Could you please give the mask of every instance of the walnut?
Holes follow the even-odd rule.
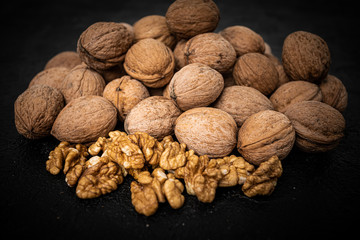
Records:
[[[183,206],[185,199],[185,197],[181,194],[184,190],[184,186],[178,179],[177,180],[173,174],[169,173],[168,175],[167,173],[167,179],[162,186],[162,189],[167,200],[170,205],[173,209],[177,209]]]
[[[149,186],[140,184],[135,181],[134,181],[132,182],[131,183],[131,199],[136,211],[141,214],[148,216],[152,215],[157,211],[158,207],[158,202],[157,197],[153,189]]]
[[[81,60],[77,52],[73,51],[64,51],[62,52],[61,52],[52,57],[46,64],[44,68],[45,70],[47,69],[61,67],[69,69],[69,70],[80,64],[81,64]]]
[[[265,49],[265,43],[262,37],[258,34],[249,28],[244,26],[234,25],[236,26],[231,26],[226,28],[219,32],[220,36],[221,35],[232,44],[238,56],[251,52],[264,53]]]
[[[283,114],[279,112],[271,110],[264,110],[252,115],[244,122],[239,131],[237,148],[240,154],[251,164],[258,165],[267,160],[272,156],[277,155],[281,161],[283,159],[290,153],[295,141],[295,131],[290,120]]]
[[[175,60],[175,68],[177,71],[179,70],[186,65],[185,52],[185,47],[187,40],[183,39],[180,39],[175,46],[174,50],[173,51],[174,56]]]
[[[66,103],[68,103],[72,100],[79,97],[83,96],[94,95],[102,96],[103,90],[104,92],[105,82],[101,75],[84,64],[81,64],[70,70],[70,71],[64,79],[62,85],[61,92],[63,93]]]
[[[271,94],[276,88],[279,80],[279,76],[277,70],[271,60],[262,54],[258,53],[248,53],[239,57],[235,64],[233,71],[233,76],[237,84],[240,85],[252,87],[258,90],[265,95]]]
[[[333,107],[339,111],[344,112],[347,106],[348,100],[348,95],[346,89],[346,88],[340,79],[335,76],[329,74],[320,84],[320,89],[322,93],[323,98],[322,99],[323,102]]]
[[[296,132],[296,145],[302,150],[308,152],[326,152],[336,147],[344,135],[345,123],[345,119],[339,111],[325,103],[314,101],[303,101],[289,106],[285,113],[286,116],[291,120]]]
[[[215,157],[222,157],[228,155],[234,148],[236,144],[236,137],[238,130],[235,120],[227,113],[217,108],[203,107],[199,108],[193,108],[183,113],[176,119],[174,132],[179,142],[187,145],[188,149],[193,149],[198,155],[207,155],[212,158]]]
[[[134,106],[142,100],[150,96],[149,92],[145,86],[140,82],[134,79],[127,75],[120,78],[115,79],[106,85],[103,92],[103,97],[104,97],[114,104],[118,111],[118,116],[119,120],[124,121],[127,115]]]
[[[258,195],[270,195],[274,190],[277,183],[277,180],[282,174],[283,169],[282,168],[281,162],[276,155],[268,159],[268,160],[261,163],[254,173],[247,177],[242,187],[242,190],[246,196],[251,197]]]
[[[56,175],[63,169],[64,161],[68,153],[68,151],[70,147],[70,143],[66,142],[60,142],[60,143],[55,149],[50,152],[48,159],[46,162],[46,170],[51,173],[51,174]]]
[[[125,71],[132,77],[142,82],[145,86],[155,88],[159,88],[165,86],[171,79],[174,73],[175,63],[174,56],[170,48],[163,43],[154,39],[148,38],[139,41],[133,45],[131,47],[128,51],[125,58],[124,67]]]
[[[285,72],[282,64],[275,64],[275,69],[276,67],[279,76],[279,80],[278,83],[277,88],[286,83],[290,81],[289,78]]]
[[[83,173],[80,178],[77,185],[76,190],[76,195],[80,198],[84,199],[91,198],[95,198],[100,196],[111,192],[117,189],[117,186],[122,183],[123,179],[120,166],[112,161],[107,157],[101,157],[96,163],[87,168]],[[91,159],[87,160],[90,161]]]
[[[31,87],[35,85],[46,85],[55,88],[60,91],[61,91],[63,84],[63,82],[65,78],[70,71],[70,69],[62,67],[54,67],[52,68],[46,69],[42,71],[35,75],[33,79],[30,82],[28,87]]]
[[[133,41],[134,34],[125,24],[112,22],[97,22],[88,27],[80,36],[77,45],[77,51],[82,61],[95,70],[105,70],[122,63],[126,53],[130,47]]]
[[[242,86],[235,85],[235,86],[226,87],[221,94],[214,104],[213,107],[220,109],[230,114],[234,119],[239,128],[247,118],[253,114],[265,110],[273,110],[273,105],[269,99],[259,91],[254,88],[250,87]]]
[[[161,154],[159,163],[160,167],[164,169],[165,170],[174,170],[176,169],[184,166],[186,162],[186,158],[185,154],[186,148],[186,144],[182,143],[181,144],[177,142],[171,141],[173,142],[167,142],[162,145],[164,145],[164,149],[162,153]]]
[[[108,100],[100,96],[84,96],[73,100],[64,107],[57,117],[51,129],[51,134],[60,141],[65,141],[77,143],[83,143],[95,141],[102,136],[106,136],[109,132],[115,128],[117,121],[117,110]]]
[[[49,86],[43,85],[35,85],[30,87],[17,97],[14,104],[15,121],[15,125],[18,132],[25,137],[31,139],[39,139],[50,135],[50,132],[56,118],[64,106],[64,98],[60,91]]]
[[[311,100],[318,101],[322,101],[322,94],[318,85],[309,82],[303,81],[293,81],[286,83],[279,87],[269,98],[273,105],[276,111],[284,113],[289,106],[297,102]]]
[[[162,96],[152,96],[143,100],[133,107],[127,116],[124,122],[124,126],[125,130],[128,134],[132,134],[136,132],[145,132],[159,140],[168,135],[172,135],[174,129],[175,121],[181,112],[176,105],[174,101],[166,98]]]
[[[169,95],[171,99],[173,99],[181,110],[185,111],[192,108],[199,107],[204,107],[209,105],[216,100],[221,93],[223,89],[224,85],[224,81],[222,76],[220,73],[206,65],[199,63],[194,63],[188,65],[184,67],[176,73],[175,73],[168,86]]]
[[[172,49],[173,49],[176,43],[176,39],[175,37],[170,31],[167,25],[165,17],[160,15],[150,15],[142,18],[135,22],[133,26],[134,32],[134,38],[135,42],[147,38],[153,38],[162,42],[167,46]]]
[[[216,33],[204,33],[196,36],[188,40],[185,46],[185,64],[196,63],[201,63],[207,65],[221,73],[224,73],[230,70],[233,66],[236,60],[236,53],[232,45],[224,38],[220,34]]]
[[[166,18],[167,24],[171,32],[175,34],[179,38],[190,38],[194,36],[202,33],[211,32],[215,30],[217,26],[220,19],[220,13],[218,8],[216,4],[211,0],[207,1],[197,0],[177,0],[171,4],[167,10],[166,14]]]
[[[319,36],[315,34],[309,32],[301,31],[297,31],[288,35],[285,39],[283,44],[282,53],[282,62],[286,73],[291,80],[301,80],[305,81],[314,82],[320,81],[326,77],[328,73],[330,65],[331,58],[329,49],[325,41]]]

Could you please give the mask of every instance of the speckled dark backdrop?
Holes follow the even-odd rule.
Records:
[[[259,33],[272,48],[274,55],[280,58],[283,40],[290,33],[297,30],[304,30],[318,34],[326,40],[333,56],[330,73],[343,80],[349,94],[349,105],[344,115],[347,125],[344,138],[336,150],[321,154],[302,153],[295,148],[283,162],[284,174],[279,180],[274,193],[268,197],[246,198],[239,187],[218,189],[214,202],[209,204],[200,203],[195,197],[186,195],[186,202],[180,210],[172,210],[168,204],[161,204],[156,214],[150,217],[145,217],[135,212],[130,199],[130,177],[113,193],[91,200],[77,199],[74,189],[67,186],[62,175],[52,176],[45,169],[45,162],[49,153],[58,143],[53,137],[35,141],[28,140],[17,133],[14,124],[13,104],[17,96],[23,92],[34,75],[41,71],[49,58],[64,50],[75,50],[78,37],[90,24],[99,21],[113,21],[133,23],[143,16],[154,14],[164,15],[171,1],[120,1],[76,1],[69,1],[11,1],[1,6],[1,68],[0,107],[1,115],[0,154],[0,199],[1,217],[4,223],[0,224],[2,235],[46,237],[52,239],[66,239],[110,237],[120,239],[127,237],[167,239],[174,238],[222,239],[227,236],[236,236],[240,239],[275,239],[279,237],[297,238],[314,236],[323,239],[328,236],[337,236],[358,230],[354,221],[359,215],[359,187],[360,181],[359,144],[360,131],[359,42],[358,8],[345,1],[252,1],[216,0],[221,13],[221,19],[216,31],[231,25],[244,25]]]

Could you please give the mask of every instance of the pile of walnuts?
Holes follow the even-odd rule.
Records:
[[[45,168],[52,174],[65,173],[68,186],[76,187],[76,195],[81,198],[92,198],[114,191],[128,174],[135,179],[131,185],[132,202],[138,212],[148,216],[155,213],[159,203],[168,201],[172,208],[180,208],[184,203],[183,191],[196,196],[201,202],[211,202],[215,196],[216,188],[242,184],[243,193],[248,197],[271,194],[282,172],[281,161],[286,158],[295,145],[305,152],[324,152],[335,148],[344,134],[345,120],[342,114],[347,106],[347,91],[341,80],[329,73],[331,59],[329,49],[323,38],[310,32],[298,31],[288,34],[283,43],[281,61],[271,53],[271,48],[260,35],[247,27],[239,25],[231,26],[215,33],[220,17],[219,9],[213,1],[191,0],[176,0],[169,7],[165,16],[155,15],[145,16],[133,24],[113,22],[97,22],[88,27],[80,36],[77,42],[77,51],[67,51],[57,54],[47,62],[44,70],[40,72],[30,81],[29,86],[16,100],[14,106],[16,127],[19,133],[28,139],[37,139],[52,135],[61,142],[50,154]],[[125,133],[115,129],[118,124],[123,124]],[[235,148],[241,156],[234,156]]]

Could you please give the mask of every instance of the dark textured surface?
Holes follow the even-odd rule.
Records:
[[[1,216],[5,224],[0,224],[2,234],[47,237],[52,239],[109,237],[121,239],[125,237],[150,238],[181,238],[194,237],[202,239],[215,239],[228,236],[236,236],[240,239],[275,239],[280,236],[292,238],[340,236],[357,231],[356,221],[359,211],[360,160],[359,156],[360,118],[359,55],[357,7],[344,1],[279,1],[216,1],[222,15],[217,31],[231,25],[244,25],[258,32],[272,48],[274,55],[280,57],[283,39],[290,33],[297,30],[304,30],[320,35],[328,42],[332,58],[330,73],[341,79],[347,88],[349,95],[349,104],[345,113],[346,125],[345,137],[335,150],[321,154],[309,154],[301,152],[295,148],[283,162],[284,172],[272,196],[249,199],[242,194],[240,187],[218,189],[214,202],[209,204],[200,203],[195,197],[186,195],[186,201],[182,209],[174,210],[167,204],[161,204],[156,214],[150,217],[145,217],[136,213],[131,203],[129,187],[131,181],[130,177],[113,193],[91,200],[77,199],[74,189],[67,186],[63,175],[53,176],[45,170],[45,162],[50,151],[59,143],[52,137],[40,140],[27,140],[16,132],[14,121],[13,104],[17,96],[25,90],[32,77],[42,70],[48,60],[60,51],[75,50],[78,37],[90,24],[99,21],[113,21],[133,23],[145,15],[157,14],[164,15],[171,1],[83,1],[58,1],[10,3],[1,7],[2,25],[0,106],[1,110],[0,160]]]

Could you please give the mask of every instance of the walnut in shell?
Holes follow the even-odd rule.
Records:
[[[46,69],[42,71],[35,75],[35,77],[30,81],[29,86],[30,87],[36,85],[46,85],[57,89],[61,91],[63,84],[63,82],[65,78],[70,71],[68,68],[60,67],[54,67],[52,68]]]
[[[164,137],[168,135],[172,135],[174,129],[175,121],[181,113],[180,108],[179,110],[174,101],[166,98],[162,96],[152,96],[145,99],[140,102],[134,107],[130,111],[125,120],[124,125],[125,130],[128,134],[132,134],[138,132],[144,132],[160,140]]]
[[[327,104],[316,101],[303,101],[289,106],[285,113],[285,114],[291,121],[296,131],[296,145],[302,150],[306,152],[325,152],[335,148],[338,144],[344,135],[345,123],[345,119],[339,111]]]
[[[257,90],[255,88],[243,86],[236,86],[225,87],[223,91],[220,96],[216,101],[213,106],[222,110],[230,114],[234,118],[239,128],[247,118],[253,114],[265,110],[273,110],[273,106],[271,102],[267,97]]]
[[[222,157],[228,155],[234,148],[236,144],[236,136],[238,128],[234,119],[227,113],[219,109],[207,107],[202,107],[198,108],[194,108],[182,113],[176,121],[175,126],[175,134],[180,143],[185,143],[189,149],[193,149],[198,155],[207,155],[211,158],[218,157]]]
[[[291,80],[301,80],[305,81],[314,82],[319,81],[323,79],[327,76],[329,70],[331,58],[329,49],[324,39],[317,35],[309,32],[301,31],[297,31],[288,35],[284,41],[283,45],[282,54],[282,62],[286,73]]]
[[[322,93],[323,98],[322,99],[323,102],[333,107],[339,111],[344,112],[347,106],[348,100],[348,96],[346,88],[340,79],[333,75],[328,75],[321,83],[320,85],[320,89]]]
[[[115,128],[117,121],[117,110],[110,101],[100,96],[91,95],[79,97],[73,100],[64,107],[57,117],[51,130],[51,134],[60,141],[64,141],[76,143],[85,143],[95,141],[100,137],[104,137]]]
[[[125,58],[124,67],[126,72],[132,77],[139,80],[144,83],[147,87],[158,88],[162,87],[169,83],[174,73],[175,63],[174,56],[170,48],[163,43],[154,39],[148,38],[139,41],[132,46],[128,51]]]
[[[60,112],[64,105],[64,100],[63,96],[60,91],[56,89],[49,86],[43,85],[35,85],[30,87],[21,94],[19,95],[14,104],[15,121],[15,125],[18,132],[25,137],[31,139],[37,139],[45,137],[50,135],[50,131],[57,116]]]
[[[255,165],[258,165],[276,154],[280,160],[284,159],[290,152],[295,142],[295,131],[290,120],[282,113],[271,110],[265,110],[254,114],[247,118],[241,127],[238,134],[238,141],[237,148],[240,154],[249,162]]]
[[[118,111],[118,116],[121,121],[124,121],[127,115],[134,106],[142,100],[150,96],[147,89],[142,83],[135,79],[133,79],[127,75],[120,78],[114,80],[107,84],[104,89],[103,96],[104,97],[114,104]]]
[[[167,24],[171,32],[179,38],[183,38],[187,39],[199,34],[214,31],[216,28],[220,19],[220,13],[218,8],[216,4],[211,0],[204,1],[202,0],[177,0],[171,4],[167,10],[166,14],[166,18]]]
[[[188,40],[185,46],[185,64],[196,63],[201,63],[207,65],[221,73],[224,73],[230,70],[233,66],[236,60],[236,53],[232,45],[224,38],[220,34],[216,33],[204,33],[196,36]]]
[[[55,67],[63,67],[69,69],[71,69],[80,64],[81,64],[81,60],[77,52],[73,51],[64,51],[62,52],[61,52],[52,57],[46,64],[44,69],[47,69]]]
[[[174,56],[175,60],[176,70],[179,70],[186,65],[185,52],[185,47],[187,40],[183,39],[179,40],[181,41],[178,41],[173,51]]]
[[[207,106],[216,100],[221,93],[223,89],[224,85],[224,81],[222,76],[220,73],[206,65],[199,63],[194,63],[186,66],[182,68],[182,69],[175,73],[168,86],[169,95],[171,99],[173,99],[181,110],[185,111],[192,108],[199,107],[203,107]]]

